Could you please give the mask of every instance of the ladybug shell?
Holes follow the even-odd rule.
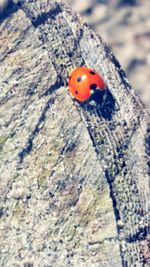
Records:
[[[70,75],[68,83],[68,88],[72,96],[76,99],[81,102],[87,101],[93,93],[97,90],[104,90],[106,87],[105,83],[101,76],[93,70],[89,69],[85,67],[79,67],[74,70],[73,71]]]

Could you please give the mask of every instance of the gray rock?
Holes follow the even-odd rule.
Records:
[[[149,202],[149,116],[139,98],[135,96],[118,62],[101,39],[92,32],[87,26],[82,24],[81,19],[60,1],[21,1],[8,7],[7,16],[3,16],[0,26],[1,37],[0,42],[0,156],[1,179],[0,192],[1,197],[0,222],[1,250],[0,266],[38,266],[42,267],[51,266],[65,267],[70,266],[115,266],[140,266],[149,264],[148,246],[149,242],[148,228]],[[72,100],[64,85],[70,70],[79,65],[84,64],[95,69],[102,74],[109,88],[103,105],[91,106],[87,103],[81,105]]]

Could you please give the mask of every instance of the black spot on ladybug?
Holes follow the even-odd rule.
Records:
[[[96,90],[97,86],[96,84],[91,84],[90,87],[91,90]]]
[[[70,75],[69,80],[72,78]]]
[[[77,82],[81,82],[82,81],[82,77],[78,77],[77,80]]]
[[[78,91],[76,89],[75,94],[78,94]]]
[[[89,71],[90,74],[95,75],[95,72],[93,71]]]

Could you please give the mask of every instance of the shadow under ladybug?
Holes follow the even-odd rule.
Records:
[[[82,107],[90,112],[93,112],[96,108],[97,113],[105,119],[107,120],[111,120],[116,110],[117,110],[116,103],[115,99],[112,94],[108,88],[104,89],[106,90],[96,90],[92,96],[86,102],[82,103],[81,104]]]

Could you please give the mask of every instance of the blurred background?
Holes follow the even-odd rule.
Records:
[[[73,9],[81,14],[83,21],[87,23],[94,31],[98,33],[112,50],[119,61],[122,67],[125,71],[128,79],[134,89],[135,89],[136,93],[140,95],[147,108],[150,111],[150,41],[150,0],[65,0]]]

